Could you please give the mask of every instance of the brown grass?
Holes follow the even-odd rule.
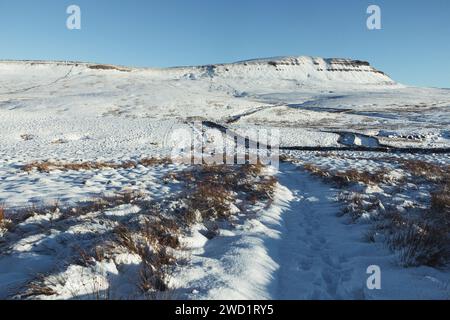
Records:
[[[56,227],[66,218],[75,218],[93,212],[101,213],[108,209],[124,204],[137,204],[141,209],[138,219],[121,220],[112,219],[115,227],[112,233],[80,248],[71,247],[75,254],[70,257],[72,262],[91,268],[96,262],[111,258],[117,253],[129,252],[138,255],[141,259],[139,287],[147,296],[161,292],[170,292],[168,281],[175,263],[180,261],[174,256],[174,252],[181,249],[181,235],[185,233],[192,224],[203,221],[208,231],[206,236],[211,239],[219,234],[218,220],[228,220],[232,218],[231,205],[240,199],[247,204],[270,200],[273,194],[277,180],[273,177],[262,174],[264,167],[260,164],[238,166],[193,166],[170,176],[170,179],[176,179],[185,184],[185,191],[174,197],[180,207],[161,212],[161,205],[145,199],[142,194],[129,192],[110,197],[103,197],[71,207],[65,207],[57,203],[50,207],[34,207],[18,212],[16,219],[24,221],[31,215],[48,213],[58,209],[62,215],[54,222]],[[104,167],[103,163],[82,163],[78,164],[60,164],[64,170],[86,170]],[[121,166],[152,165],[167,164],[167,159],[146,158],[135,163],[120,164]],[[45,286],[45,280],[29,290],[31,296],[56,294]],[[55,163],[44,162],[31,165],[28,170],[52,171],[56,167]],[[107,218],[100,214],[99,217]]]
[[[97,170],[112,169],[131,169],[135,168],[139,165],[145,166],[147,167],[151,166],[166,165],[172,163],[171,158],[144,158],[138,161],[125,161],[120,163],[104,162],[90,162],[70,163],[66,163],[47,161],[38,161],[32,162],[23,166],[21,170],[28,172],[35,170],[46,173],[56,170],[65,171]]]
[[[271,176],[266,177],[261,174],[264,166],[258,163],[254,165],[228,166],[229,165],[214,165],[210,166],[204,165],[195,167],[191,170],[182,173],[176,178],[181,181],[184,181],[190,191],[186,198],[186,209],[183,215],[184,221],[186,225],[191,225],[201,220],[212,221],[218,219],[228,220],[232,217],[231,206],[236,203],[236,194],[243,195],[244,199],[253,204],[259,201],[266,201],[271,199],[277,182],[276,178]]]
[[[139,287],[144,294],[148,294],[155,290],[159,292],[166,292],[170,289],[167,284],[168,280],[168,276],[170,271],[170,266],[175,263],[175,259],[166,249],[162,249],[150,256],[143,257],[143,261],[140,273],[140,278]]]
[[[89,69],[98,70],[115,70],[123,72],[130,72],[131,70],[127,68],[111,65],[97,64],[99,65],[89,65],[88,67]]]
[[[446,227],[450,234],[450,181],[447,179],[446,184],[442,184],[435,192],[431,193],[431,205],[428,214],[427,218],[442,226]]]
[[[233,201],[233,197],[230,188],[227,188],[230,179],[226,179],[222,182],[218,176],[205,176],[204,179],[199,179],[196,183],[195,189],[188,199],[188,206],[190,211],[200,211],[203,220],[212,219],[227,219],[230,215],[230,205]]]
[[[416,179],[412,182],[430,184],[434,190],[431,194],[431,203],[428,209],[417,210],[408,216],[394,207],[381,210],[379,199],[352,193],[343,193],[341,198],[347,205],[342,213],[349,214],[353,221],[359,219],[363,213],[377,210],[377,215],[373,215],[377,221],[373,228],[364,236],[366,241],[373,242],[375,233],[378,232],[383,233],[386,237],[389,248],[398,252],[401,264],[406,267],[425,265],[435,267],[440,267],[450,263],[450,166],[443,166],[423,161],[411,160],[395,160]],[[303,168],[315,175],[342,188],[354,183],[362,183],[368,185],[375,185],[388,182],[386,178],[387,171],[383,169],[373,173],[357,171],[353,169],[342,172],[331,172],[311,164],[306,164]]]
[[[363,214],[367,212],[371,212],[375,210],[379,210],[381,208],[381,204],[378,198],[376,197],[367,196],[360,193],[353,192],[349,193],[342,193],[339,197],[339,201],[343,201],[347,205],[342,209],[342,214],[345,215],[345,214],[349,215],[352,221],[355,222],[360,218],[361,218]]]
[[[291,156],[286,154],[280,154],[279,159],[280,162],[292,162],[296,159]]]
[[[126,226],[120,225],[114,229],[116,236],[117,242],[128,251],[140,256],[142,261],[139,286],[143,293],[147,294],[154,291],[163,292],[168,291],[167,280],[171,265],[176,264],[176,259],[169,250],[180,248],[180,240],[181,230],[177,221],[164,217],[156,212],[156,216],[152,215],[152,220],[148,219],[135,230],[131,230]]]
[[[40,208],[34,207],[18,212],[23,218],[36,214],[44,214],[54,211],[56,207],[61,211],[62,215],[59,221],[74,216],[78,216],[90,212],[102,211],[126,203],[137,203],[141,208],[141,219],[120,222],[111,235],[80,247],[75,246],[67,249],[75,252],[69,258],[69,263],[74,263],[88,268],[94,266],[96,262],[111,258],[115,253],[131,252],[141,257],[141,266],[139,287],[146,293],[152,294],[159,291],[168,292],[168,277],[176,260],[171,250],[180,248],[180,236],[182,232],[178,218],[167,218],[160,212],[156,210],[154,205],[147,200],[142,200],[142,194],[129,192],[112,197],[106,197],[95,199],[91,202],[73,207],[65,208],[57,203],[53,206]],[[48,296],[57,294],[47,283],[45,277],[32,282],[26,289],[21,297],[28,298],[39,296]],[[2,206],[2,217],[4,211]]]
[[[431,209],[435,212],[442,212],[449,213],[450,209],[450,190],[446,189],[440,191],[432,193],[431,205]]]
[[[163,165],[172,164],[172,159],[168,157],[159,158],[151,157],[149,158],[144,158],[138,161],[138,164],[146,167],[153,166]]]
[[[0,229],[4,229],[4,231],[10,231],[13,227],[14,226],[14,222],[9,218],[7,218],[6,211],[6,209],[4,205],[0,205]]]
[[[64,144],[68,143],[68,141],[61,138],[53,141],[52,140],[52,144]]]
[[[25,172],[30,172],[34,170],[47,173],[51,171],[57,170],[66,171],[72,170],[76,171],[85,170],[94,170],[110,168],[114,168],[118,165],[112,163],[96,162],[71,163],[59,163],[47,161],[42,162],[33,162],[26,165],[22,168]]]
[[[303,168],[313,174],[323,179],[336,185],[341,188],[349,185],[353,183],[362,183],[368,185],[376,185],[387,182],[386,175],[389,172],[385,169],[381,169],[373,173],[365,171],[362,172],[355,169],[351,169],[346,171],[340,172],[332,172],[312,164],[305,164]]]
[[[29,141],[34,139],[34,136],[30,134],[22,134],[20,137],[25,141]]]
[[[409,172],[415,176],[424,178],[430,181],[441,182],[449,179],[450,175],[450,166],[441,166],[428,162],[417,160],[404,160],[400,162],[402,163],[404,169]]]
[[[433,267],[438,267],[447,264],[450,258],[450,253],[448,229],[433,225],[422,220],[420,221],[406,221],[391,232],[388,242],[391,249],[400,251],[400,260],[405,267],[425,265]]]
[[[450,260],[450,227],[442,219],[442,215],[436,215],[431,209],[427,210],[420,210],[415,214],[407,215],[403,212],[399,212],[396,207],[390,207],[378,217],[378,220],[373,229],[384,234],[387,239],[387,243],[390,249],[399,253],[399,257],[401,264],[405,267],[410,267],[424,265],[435,267],[440,267],[446,265]]]
[[[118,243],[125,248],[130,252],[137,254],[141,256],[143,253],[142,251],[143,249],[140,244],[136,242],[136,240],[133,236],[133,232],[131,232],[129,228],[123,225],[119,225],[114,229],[114,233],[116,234]]]
[[[1,205],[0,208],[0,226],[1,224],[5,219],[5,209],[4,205]]]
[[[162,217],[160,217],[151,222],[147,218],[145,222],[142,232],[147,241],[151,243],[157,242],[155,243],[160,247],[169,247],[173,249],[177,249],[180,245],[179,236],[181,232],[180,228],[178,224],[175,220]]]
[[[79,254],[79,258],[77,262],[80,265],[85,267],[89,267],[95,265],[95,261],[96,261],[91,254],[90,254],[84,249],[80,247],[76,247],[75,249],[78,253]]]
[[[22,295],[21,298],[33,297],[40,296],[50,296],[55,295],[58,293],[50,287],[42,284],[43,283],[32,283],[27,286],[27,289],[26,294]]]

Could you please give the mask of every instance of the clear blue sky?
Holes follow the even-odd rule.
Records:
[[[398,81],[414,85],[450,87],[450,0],[372,0],[158,0],[0,0],[0,59],[47,59],[87,61],[138,66],[153,66],[157,67],[228,62],[252,58],[286,55],[307,55],[329,57],[346,57],[366,60]],[[366,27],[366,10],[369,4],[378,4],[382,10],[382,31],[369,31]],[[66,28],[66,7],[71,4],[80,5],[82,12],[82,31],[71,31]]]

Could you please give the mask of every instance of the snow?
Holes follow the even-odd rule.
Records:
[[[254,299],[268,299],[272,298],[271,288],[274,274],[280,266],[273,260],[273,250],[276,249],[275,242],[280,239],[281,214],[292,197],[291,192],[283,186],[279,186],[271,207],[260,213],[257,219],[248,220],[231,232],[221,233],[219,237],[204,243],[203,247],[192,253],[192,264],[186,268],[181,269],[175,277],[179,282],[174,284],[183,288],[183,293],[179,293],[179,298],[200,299],[227,299],[231,300]]]
[[[228,64],[162,69],[140,69],[109,66],[110,70],[94,68],[92,64],[72,62],[18,61],[0,61],[0,208],[21,209],[34,205],[52,206],[56,203],[67,206],[90,202],[95,198],[129,192],[141,193],[146,199],[166,205],[183,190],[179,183],[166,181],[167,175],[179,172],[186,166],[175,164],[82,170],[23,171],[23,166],[34,161],[78,163],[86,161],[118,163],[171,154],[171,133],[181,128],[192,130],[194,120],[208,120],[242,135],[252,129],[280,130],[280,147],[338,148],[352,146],[371,148],[386,146],[401,148],[450,148],[450,89],[408,87],[396,82],[367,64],[357,61],[311,57],[276,57]],[[338,217],[343,205],[338,199],[340,191],[303,170],[301,164],[311,163],[331,171],[353,169],[370,172],[385,168],[392,185],[359,185],[348,191],[379,198],[381,205],[396,205],[400,211],[413,206],[422,207],[429,201],[430,187],[416,184],[397,185],[408,174],[388,158],[422,160],[444,166],[450,164],[449,154],[389,154],[374,152],[337,152],[291,151],[292,163],[284,163],[268,172],[280,179],[270,206],[256,203],[245,216],[238,206],[231,208],[237,219],[231,224],[219,224],[218,236],[207,238],[208,226],[197,222],[181,240],[184,251],[176,253],[187,262],[179,264],[169,280],[174,298],[203,299],[448,299],[450,295],[449,270],[426,267],[403,268],[398,262],[398,256],[386,247],[383,235],[374,234],[374,244],[362,240],[369,227],[372,213],[366,211],[359,223],[350,223],[346,217]],[[84,216],[60,221],[60,211],[29,217],[19,225],[6,247],[6,230],[0,225],[0,298],[11,298],[38,275],[44,275],[56,294],[41,298],[64,299],[112,299],[143,298],[135,286],[139,276],[140,257],[129,253],[116,253],[113,259],[98,261],[87,266],[67,261],[73,254],[67,243],[90,246],[113,231],[118,222],[141,218],[144,209],[135,204],[124,204],[99,212],[90,212]],[[367,267],[378,264],[382,271],[382,290],[370,290],[366,287]],[[206,140],[211,139],[215,130],[208,130]]]
[[[53,171],[49,173],[34,171],[27,173],[15,164],[11,164],[0,167],[2,186],[0,190],[0,202],[6,202],[11,207],[26,207],[32,204],[37,205],[41,204],[52,205],[57,201],[67,204],[89,201],[104,195],[112,195],[123,192],[142,192],[157,197],[167,192],[167,186],[160,182],[167,173],[172,171],[175,165],[156,167],[145,167],[141,166],[134,169],[111,169],[87,171]]]
[[[338,191],[312,177],[296,165],[282,164],[279,174],[280,183],[271,207],[259,213],[259,217],[246,223],[232,232],[204,243],[203,249],[193,252],[191,266],[183,267],[175,277],[179,281],[174,283],[184,288],[178,298],[201,299],[287,299],[291,300],[300,299],[346,299],[448,299],[450,294],[448,276],[448,272],[426,267],[404,269],[396,263],[396,256],[385,247],[379,238],[376,244],[364,242],[362,236],[368,228],[368,224],[350,225],[345,218],[339,218],[340,206],[336,201]],[[366,285],[368,277],[367,268],[372,265],[380,266],[382,273],[382,290],[369,290]]]
[[[313,179],[306,173],[299,172],[299,168],[287,167],[279,181],[296,194],[289,211],[285,213],[283,237],[279,245],[281,249],[279,260],[280,268],[278,274],[278,290],[274,298],[281,299],[443,299],[450,291],[438,285],[448,282],[448,274],[429,268],[421,268],[407,273],[394,263],[395,259],[382,244],[363,243],[361,235],[367,226],[363,225],[357,226],[347,224],[345,218],[337,218],[341,209],[335,200],[336,191],[319,181]],[[382,290],[369,290],[365,284],[368,277],[367,268],[372,265],[380,266],[382,273]],[[434,284],[429,278],[440,279]],[[411,290],[411,288],[421,288],[418,290]]]

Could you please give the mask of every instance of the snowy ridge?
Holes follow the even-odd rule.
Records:
[[[197,66],[165,68],[130,68],[119,66],[90,63],[67,61],[0,61],[0,73],[5,73],[23,71],[30,72],[61,69],[74,68],[78,71],[83,72],[96,70],[101,71],[131,71],[143,73],[147,76],[181,79],[196,80],[205,78],[214,79],[267,79],[277,79],[298,81],[306,84],[310,83],[315,84],[325,82],[337,82],[374,85],[396,85],[395,81],[382,72],[372,67],[368,62],[357,60],[333,58],[329,59],[301,56],[299,57],[279,57],[242,61],[234,63]]]
[[[225,64],[197,67],[196,69],[203,73],[203,76],[231,78],[237,77],[258,78],[274,78],[289,79],[308,82],[330,81],[366,84],[377,84],[392,85],[396,83],[382,72],[375,69],[367,62],[358,60],[329,58],[301,57],[281,57],[243,61],[231,64]]]

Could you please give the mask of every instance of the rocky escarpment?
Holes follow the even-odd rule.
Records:
[[[383,72],[378,70],[371,66],[369,62],[358,60],[335,58],[326,59],[315,57],[279,57],[273,58],[242,61],[237,63],[208,65],[195,67],[183,68],[186,72],[184,76],[193,80],[207,77],[212,78],[269,79],[267,78],[290,80],[288,79],[304,82],[339,82],[369,84],[396,84],[393,80]]]

